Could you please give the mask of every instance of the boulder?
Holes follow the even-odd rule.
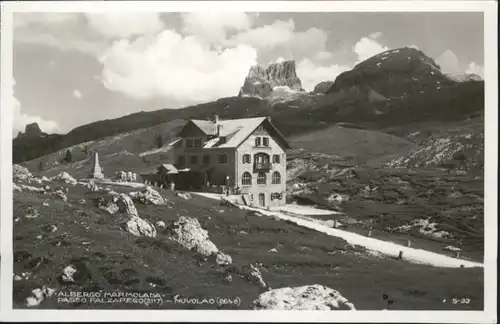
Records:
[[[43,288],[39,288],[32,290],[32,296],[27,297],[26,300],[26,306],[29,307],[34,307],[40,305],[41,302],[46,299],[51,297],[55,293],[55,289],[50,288],[46,286],[41,287]]]
[[[251,305],[251,309],[258,310],[262,309],[267,310],[355,310],[355,306],[351,303],[337,291],[319,284],[296,287],[288,287],[270,290],[261,294]]]
[[[51,179],[53,181],[57,181],[66,183],[70,184],[75,185],[77,184],[77,180],[72,177],[69,173],[65,172],[62,172],[60,173]]]
[[[119,194],[118,196],[114,196],[117,198],[116,203],[118,207],[120,212],[124,213],[132,217],[139,217],[138,212],[130,196],[129,196],[125,194]]]
[[[188,249],[195,249],[199,253],[205,256],[210,256],[219,252],[218,248],[215,245],[209,238],[208,233],[205,229],[203,229],[196,218],[193,218],[182,216],[170,227],[171,235],[172,233],[171,239]]]
[[[77,271],[76,267],[72,265],[68,265],[63,271],[63,273],[61,276],[61,281],[69,283],[69,282],[73,282],[75,281],[73,277],[74,275]]]
[[[59,189],[54,192],[54,195],[60,198],[65,202],[67,202],[67,198],[66,194],[63,190]]]
[[[25,218],[32,219],[38,218],[40,215],[39,211],[36,209],[32,207],[29,207],[27,212],[25,216]]]
[[[258,283],[262,288],[266,288],[267,286],[262,277],[262,275],[260,271],[257,267],[252,264],[250,264],[249,267],[249,279]]]
[[[183,199],[188,200],[192,199],[192,197],[190,193],[177,192],[176,195],[177,196]]]
[[[216,256],[216,263],[219,265],[229,265],[232,263],[232,259],[231,256],[228,255],[221,252],[218,252]]]
[[[33,177],[32,175],[27,168],[17,164],[13,164],[13,179],[19,181],[26,181],[32,178]]]
[[[104,198],[99,198],[97,204],[98,208],[99,208],[108,212],[108,213],[112,215],[119,211],[119,207],[118,206],[115,202],[103,199]]]
[[[168,200],[160,195],[157,191],[148,186],[147,185],[144,189],[138,192],[132,192],[129,194],[134,200],[144,204],[163,205],[167,204]]]
[[[135,216],[136,217],[131,217],[125,226],[127,231],[132,234],[136,236],[139,236],[156,237],[157,233],[157,232],[154,226],[147,221],[139,217]]]

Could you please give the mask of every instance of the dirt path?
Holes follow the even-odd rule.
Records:
[[[247,206],[239,206],[247,210],[257,211],[268,216],[274,216],[284,220],[290,221],[298,225],[319,231],[328,235],[338,237],[343,239],[349,243],[362,246],[370,250],[377,251],[386,255],[394,257],[397,257],[402,250],[404,259],[410,262],[430,265],[438,267],[450,267],[454,268],[465,267],[483,267],[482,263],[463,260],[432,252],[420,249],[416,249],[389,242],[384,241],[337,229],[328,227],[311,220],[295,216],[291,216],[281,212],[271,211],[261,209]],[[221,195],[210,193],[192,192],[192,194],[196,194],[207,198],[219,200]]]

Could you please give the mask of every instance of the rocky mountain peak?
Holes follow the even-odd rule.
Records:
[[[243,85],[240,90],[239,96],[253,96],[262,98],[266,98],[270,96],[276,87],[285,87],[292,91],[303,91],[301,82],[296,73],[295,61],[291,60],[292,61],[284,61],[273,63],[265,68],[259,65],[256,65],[251,67]]]
[[[40,128],[38,124],[39,123],[34,122],[34,123],[27,124],[25,127],[25,131],[24,133],[20,131],[18,133],[17,137],[27,137],[32,138],[44,136],[46,135]]]
[[[431,58],[425,55],[422,51],[413,48],[406,47],[389,50],[376,55],[356,65],[352,70],[344,72],[337,77],[333,85],[328,91],[330,93],[339,91],[343,89],[352,87],[369,88],[386,97],[391,98],[399,98],[414,94],[419,94],[436,91],[444,87],[455,84],[456,82],[447,77],[442,73],[438,64]]]

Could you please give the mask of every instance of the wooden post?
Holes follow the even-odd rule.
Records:
[[[337,220],[334,220],[334,228],[337,228]]]
[[[411,242],[409,239],[407,242],[407,246],[410,247],[411,246]]]
[[[403,251],[399,251],[399,254],[398,259],[402,260],[403,258]]]
[[[456,258],[459,258],[460,254],[460,251],[457,251]]]
[[[371,228],[368,232],[368,236],[371,237],[372,233],[372,232]]]

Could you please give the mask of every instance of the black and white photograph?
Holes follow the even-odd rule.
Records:
[[[281,321],[313,320],[330,321],[353,318],[371,310],[367,320],[387,319],[400,311],[416,311],[396,321],[405,322],[426,311],[442,311],[450,317],[422,316],[428,320],[496,323],[497,170],[497,93],[496,2],[490,1],[440,1],[434,11],[431,2],[423,2],[421,10],[410,1],[364,2],[365,9],[358,3],[319,1],[263,2],[187,2],[124,3],[52,2],[42,4],[23,2],[2,4],[2,197],[1,320],[48,320],[65,311],[83,311],[135,310],[145,319],[149,311],[168,321],[174,320],[150,310],[215,311],[195,320],[225,320],[224,311],[250,311],[233,316],[233,321],[271,319]],[[303,311],[310,316],[280,313],[254,311]],[[107,313],[107,321],[118,320],[118,315]]]

